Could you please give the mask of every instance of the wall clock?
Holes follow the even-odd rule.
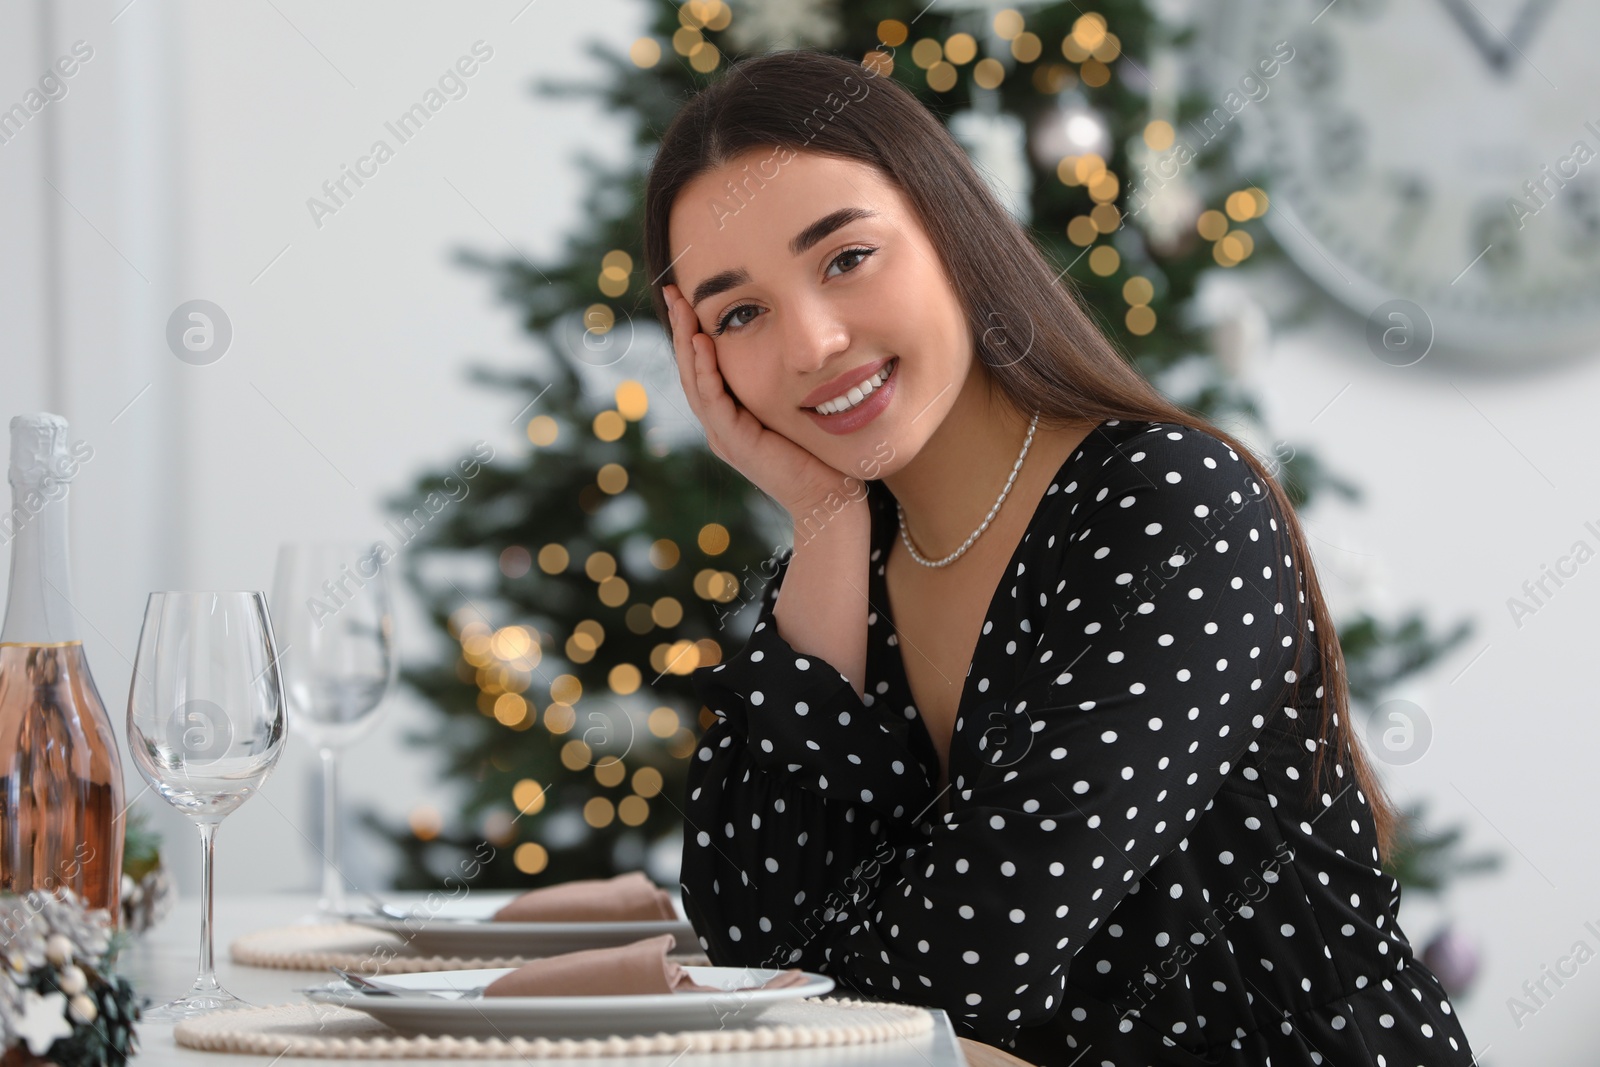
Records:
[[[1420,305],[1435,332],[1436,357],[1513,367],[1600,350],[1600,68],[1592,54],[1600,36],[1600,3],[1581,0],[1232,0],[1214,26],[1221,37],[1208,73],[1225,93],[1283,40],[1295,51],[1258,101],[1247,97],[1228,136],[1242,166],[1261,168],[1273,202],[1264,222],[1288,254],[1311,278],[1357,313],[1368,317],[1396,299]]]

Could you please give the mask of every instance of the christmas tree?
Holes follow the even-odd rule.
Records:
[[[477,884],[521,887],[636,868],[650,855],[677,857],[683,767],[708,719],[685,675],[741,646],[755,612],[734,616],[770,576],[790,527],[779,509],[707,450],[680,395],[668,341],[650,315],[649,284],[640,263],[641,195],[652,142],[687,96],[745,55],[793,47],[825,48],[899,81],[948,124],[1108,335],[1138,369],[1180,403],[1251,441],[1273,440],[1218,331],[1194,313],[1202,280],[1216,272],[1280,264],[1261,219],[1271,208],[1269,179],[1235,172],[1225,138],[1190,137],[1218,104],[1206,90],[1157,89],[1146,67],[1180,65],[1193,30],[1160,21],[1138,0],[998,11],[883,0],[848,4],[698,1],[653,5],[654,31],[623,50],[594,43],[598,82],[540,84],[546,99],[587,95],[637,119],[638,161],[618,170],[588,160],[587,224],[554,263],[465,255],[465,263],[493,277],[545,358],[540,372],[511,376],[475,369],[481,382],[526,397],[527,451],[486,464],[469,500],[426,528],[406,553],[409,579],[430,609],[444,652],[437,663],[409,667],[403,678],[438,709],[437,728],[419,740],[449,755],[448,774],[470,787],[463,809],[447,819],[429,813],[385,830],[405,856],[403,886],[433,885],[463,855],[488,842],[497,849]],[[1422,670],[1469,636],[1466,622],[1437,635],[1418,611],[1392,621],[1361,612],[1340,626],[1355,707],[1370,708],[1401,679]],[[1390,865],[1403,884],[1434,892],[1452,875],[1493,866],[1494,858],[1454,859],[1455,833],[1426,834],[1412,809]],[[1298,509],[1329,493],[1357,501],[1359,490],[1324,467],[1308,448],[1280,441],[1269,461]],[[429,564],[468,552],[497,562],[491,581],[466,587]],[[454,469],[425,474],[395,507],[412,515]],[[655,361],[660,379],[646,383],[620,373]]]

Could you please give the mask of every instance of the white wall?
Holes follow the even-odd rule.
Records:
[[[580,42],[596,36],[624,49],[643,23],[639,4],[487,4],[135,3],[23,1],[0,7],[0,105],[18,99],[54,57],[82,38],[96,54],[0,157],[0,411],[57,410],[97,449],[73,492],[75,594],[95,675],[120,733],[143,599],[152,588],[267,588],[280,539],[377,532],[380,496],[482,437],[500,448],[520,447],[511,419],[524,398],[494,396],[462,380],[466,358],[523,364],[531,350],[486,280],[450,263],[454,246],[547,255],[575,220],[581,191],[573,151],[631,152],[627,131],[585,102],[547,102],[527,92],[532,75],[590,73]],[[1419,948],[1446,912],[1484,943],[1485,969],[1475,995],[1460,1004],[1469,1033],[1489,1064],[1593,1062],[1600,975],[1592,963],[1519,1031],[1504,1004],[1600,918],[1597,808],[1589,794],[1596,741],[1592,646],[1600,610],[1600,563],[1588,566],[1519,630],[1503,602],[1600,519],[1600,480],[1592,438],[1600,362],[1499,382],[1450,371],[1439,359],[1401,370],[1374,361],[1350,321],[1333,315],[1311,331],[1279,340],[1256,370],[1276,435],[1307,444],[1369,493],[1364,508],[1317,507],[1305,516],[1325,583],[1337,602],[1426,607],[1439,624],[1469,613],[1481,622],[1475,641],[1407,693],[1431,715],[1436,739],[1423,761],[1383,771],[1398,800],[1427,795],[1440,822],[1465,821],[1469,846],[1505,852],[1503,874],[1460,883],[1441,906],[1408,898],[1401,919]],[[227,821],[219,838],[221,892],[307,886],[316,879],[312,754],[294,744],[263,794]],[[480,37],[495,49],[463,99],[452,101],[320,230],[304,205]],[[399,741],[422,710],[397,696],[384,729],[348,757],[348,796],[401,816],[418,802],[441,802],[428,758]],[[234,347],[213,367],[187,367],[166,351],[164,325],[176,304],[199,296],[222,305],[235,327]],[[154,803],[173,862],[191,888],[196,855],[186,825]],[[384,885],[388,860],[372,843],[356,841],[347,866],[362,885]],[[418,620],[401,615],[415,654]]]
[[[18,101],[54,58],[81,38],[95,51],[54,101],[0,151],[0,414],[55,410],[96,450],[72,492],[75,601],[98,686],[120,734],[145,595],[163,588],[269,588],[280,540],[382,534],[381,497],[402,488],[422,466],[450,462],[481,438],[501,452],[527,444],[512,419],[528,397],[500,396],[464,381],[466,360],[525,367],[534,352],[486,278],[452,263],[455,248],[547,257],[577,220],[582,178],[568,160],[581,149],[606,157],[632,149],[625,129],[584,100],[550,104],[529,91],[534,77],[586,77],[596,69],[580,47],[597,36],[625,49],[642,15],[630,4],[345,4],[58,3],[42,0],[0,6],[0,101]],[[293,741],[261,796],[228,819],[219,836],[219,889],[314,887],[318,876],[315,754]],[[422,802],[448,807],[428,756],[400,740],[426,714],[403,693],[389,699],[385,726],[345,757],[349,806],[372,802],[397,819]],[[198,297],[220,304],[233,324],[233,344],[220,362],[198,368],[176,360],[165,344],[166,319],[178,304]],[[425,127],[403,146],[384,128],[481,39],[494,53]],[[305,202],[382,137],[398,151],[318,229]],[[149,795],[139,804],[157,817],[186,890],[197,886],[198,849],[189,826]],[[386,885],[392,861],[383,845],[358,838],[347,843],[346,871],[363,886]],[[397,621],[412,655],[432,650],[409,598]],[[129,797],[144,785],[129,765]]]
[[[1592,436],[1600,386],[1600,359],[1543,374],[1492,378],[1461,372],[1431,355],[1415,368],[1391,368],[1371,356],[1356,324],[1339,316],[1304,334],[1280,341],[1260,373],[1276,434],[1306,444],[1367,492],[1363,507],[1314,508],[1304,517],[1324,582],[1335,597],[1357,594],[1390,617],[1419,604],[1441,628],[1464,616],[1477,622],[1477,631],[1454,655],[1402,694],[1424,708],[1435,732],[1430,750],[1416,764],[1381,767],[1395,800],[1427,797],[1434,824],[1464,823],[1468,849],[1502,852],[1506,863],[1498,874],[1464,879],[1440,902],[1402,899],[1401,922],[1418,949],[1447,915],[1483,945],[1483,969],[1474,993],[1459,1005],[1469,1036],[1487,1064],[1591,1064],[1600,1035],[1600,971],[1584,966],[1533,1015],[1516,1024],[1505,1003],[1582,941],[1600,947],[1583,923],[1600,921],[1600,863],[1591,844],[1600,834],[1600,808],[1593,799],[1593,754],[1600,741],[1593,666],[1600,606],[1600,560],[1584,566],[1518,627],[1506,604],[1581,539],[1600,549],[1585,521],[1600,527],[1600,477]]]

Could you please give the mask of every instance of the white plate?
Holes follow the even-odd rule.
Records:
[[[690,966],[684,969],[697,984],[716,986],[729,991],[638,995],[455,998],[454,994],[385,996],[363,993],[340,981],[306,990],[309,999],[362,1011],[403,1034],[489,1037],[599,1037],[716,1028],[747,1023],[776,1003],[826,994],[835,987],[832,978],[807,972],[805,983],[787,988],[741,990],[737,987],[759,984],[779,973],[776,969]],[[390,974],[380,980],[396,989],[479,988],[510,972],[511,968]]]
[[[405,907],[389,905],[410,915],[410,919],[391,918],[360,911],[348,914],[348,921],[396,934],[405,939],[418,951],[428,954],[469,957],[540,957],[585,949],[619,945],[670,932],[675,936],[674,952],[691,953],[702,952],[696,932],[684,916],[680,899],[673,893],[673,903],[679,919],[635,922],[496,922],[492,918],[493,913],[520,894],[514,892],[478,890],[456,899],[440,899],[431,906],[425,902]]]

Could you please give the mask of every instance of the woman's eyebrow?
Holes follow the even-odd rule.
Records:
[[[791,254],[799,256],[835,231],[852,222],[865,218],[876,217],[878,212],[864,207],[844,207],[825,215],[806,227],[789,242]],[[704,300],[742,284],[748,283],[751,279],[748,271],[743,268],[733,268],[710,276],[695,287],[691,300],[691,306],[696,306]]]

